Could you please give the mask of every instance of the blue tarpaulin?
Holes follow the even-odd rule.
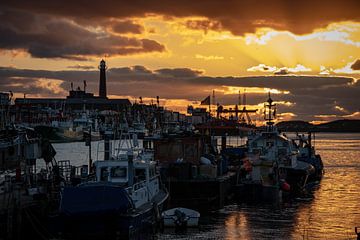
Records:
[[[115,211],[119,213],[124,213],[132,207],[132,203],[125,189],[121,187],[109,185],[86,185],[88,186],[69,187],[65,187],[63,191],[60,206],[60,213],[68,215],[77,215],[98,214]]]

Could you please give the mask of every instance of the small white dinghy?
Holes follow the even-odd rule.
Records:
[[[179,208],[174,208],[167,210],[162,213],[162,216],[164,227],[197,227],[198,225],[199,220],[200,216],[200,213],[194,210],[185,208],[177,207]]]

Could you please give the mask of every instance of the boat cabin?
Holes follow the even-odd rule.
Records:
[[[82,129],[89,127],[90,125],[91,127],[93,123],[92,120],[87,117],[86,114],[81,114],[83,115],[79,118],[75,118],[73,121],[73,129],[75,129],[79,131],[84,130]]]
[[[257,134],[249,137],[248,143],[249,153],[256,155],[259,155],[259,158],[265,161],[272,161],[272,162],[276,161],[279,167],[289,167],[294,168],[297,164],[297,157],[298,152],[292,145],[291,141],[284,136],[274,131],[275,132],[262,132],[261,134]]]
[[[96,181],[103,182],[109,182],[123,184],[128,184],[130,176],[129,171],[129,167],[128,162],[124,161],[110,160],[108,161],[98,161],[94,163],[96,171]],[[155,163],[148,164],[143,161],[136,161],[133,163],[134,173],[133,175],[134,179],[134,184],[143,181],[148,180],[156,176],[155,167]]]
[[[117,185],[124,187],[133,201],[135,206],[136,207],[140,206],[145,203],[151,200],[155,195],[159,193],[160,187],[159,175],[156,173],[155,162],[151,162],[142,160],[127,161],[111,160],[104,161],[98,161],[94,163],[95,166],[96,182],[109,183]]]

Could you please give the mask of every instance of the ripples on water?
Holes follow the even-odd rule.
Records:
[[[199,229],[190,229],[183,233],[177,233],[172,230],[166,230],[162,233],[157,234],[154,238],[159,239],[234,239],[355,239],[354,226],[360,226],[360,134],[317,134],[315,144],[317,152],[321,155],[325,166],[325,174],[318,188],[314,190],[314,199],[306,201],[299,200],[284,204],[279,208],[268,206],[230,205],[221,210],[202,217],[201,222],[203,223]],[[82,143],[68,143],[66,144],[53,144],[57,152],[56,160],[71,159],[73,165],[87,164],[87,147]],[[92,156],[96,159],[97,143],[92,142]],[[235,144],[240,141],[231,140]],[[101,153],[98,158],[103,158]]]

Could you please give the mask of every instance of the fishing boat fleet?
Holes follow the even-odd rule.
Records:
[[[149,228],[153,234],[154,226],[183,228],[198,226],[201,212],[222,208],[230,201],[262,202],[281,203],[284,199],[297,197],[309,194],[308,187],[321,180],[324,171],[321,158],[316,152],[312,143],[312,137],[298,134],[291,138],[278,131],[274,123],[275,117],[275,105],[269,94],[265,109],[266,126],[248,132],[246,144],[232,147],[226,146],[226,138],[222,137],[220,146],[218,138],[185,128],[177,132],[160,131],[152,136],[143,134],[140,146],[137,132],[126,123],[122,123],[118,135],[108,130],[106,137],[97,144],[103,143],[104,158],[96,160],[85,166],[72,166],[69,161],[55,161],[55,152],[50,143],[29,129],[16,128],[4,130],[1,141],[2,163],[2,169],[16,167],[15,172],[2,172],[2,195],[13,198],[13,205],[9,209],[9,202],[1,202],[1,213],[4,218],[18,219],[24,213],[28,218],[22,222],[36,221],[39,225],[35,228],[45,229],[49,236],[68,238],[96,238],[100,237],[141,239]],[[13,220],[4,222],[7,234],[14,236],[10,229],[15,229]],[[36,159],[45,159],[46,168],[36,172]],[[118,136],[118,146],[112,146],[114,135]],[[9,210],[25,209],[16,215]],[[16,159],[11,158],[11,148]],[[24,194],[14,194],[15,190]]]
[[[279,132],[275,125],[276,106],[269,93],[265,106],[264,120],[267,124],[263,127],[255,127],[252,123],[246,124],[245,117],[250,119],[249,114],[254,111],[236,105],[235,110],[218,107],[216,117],[212,117],[207,111],[191,109],[192,121],[159,107],[159,97],[156,104],[146,105],[141,102],[118,112],[110,110],[90,113],[83,107],[72,121],[53,121],[47,125],[26,126],[3,124],[0,133],[0,239],[21,239],[32,234],[48,239],[92,239],[144,239],[159,228],[170,227],[180,228],[197,227],[201,221],[200,214],[222,208],[229,202],[265,203],[278,204],[289,199],[311,195],[311,187],[319,183],[324,173],[324,166],[314,147],[312,134],[296,134],[293,138]],[[89,153],[87,165],[75,166],[68,160],[57,161],[52,142],[65,141],[84,141],[89,148],[96,139],[98,146],[97,159],[93,160]],[[246,143],[227,146],[227,135],[246,137]],[[94,97],[85,92],[85,86],[84,91],[70,90],[70,96]],[[235,113],[231,120],[221,117],[225,113]],[[95,99],[102,103],[107,101],[105,96]],[[2,106],[2,113],[8,113],[8,106]],[[102,66],[101,76],[106,73]]]

